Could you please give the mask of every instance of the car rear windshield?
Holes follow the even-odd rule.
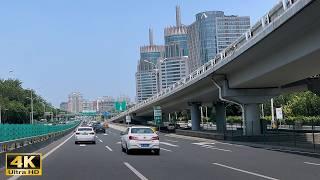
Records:
[[[152,129],[148,128],[132,128],[131,131],[131,133],[136,134],[153,134],[154,133]]]
[[[92,131],[92,128],[79,128],[78,131]]]

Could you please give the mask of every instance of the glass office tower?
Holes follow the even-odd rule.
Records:
[[[221,11],[207,11],[196,14],[196,21],[187,27],[188,37],[187,35],[189,50],[189,62],[188,60],[189,73],[190,73],[205,63],[214,58],[216,54],[220,52],[234,41],[250,28],[250,17],[245,16],[241,17],[232,15],[233,16],[227,16]]]

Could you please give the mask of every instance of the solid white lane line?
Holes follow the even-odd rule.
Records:
[[[159,149],[166,151],[171,152],[173,151],[168,149],[162,148]]]
[[[85,144],[80,144],[79,146],[83,147],[87,145]]]
[[[71,136],[57,146],[45,154],[42,158],[43,159],[44,159],[55,151],[68,141],[70,139],[75,135],[73,133]]]
[[[316,163],[308,162],[303,162],[306,164],[318,166],[320,166],[320,164]]]
[[[43,156],[42,155],[42,160],[43,160],[59,148],[63,145],[70,139],[74,136],[74,132],[73,134],[57,146],[56,147],[52,149]],[[15,180],[19,178],[20,177],[22,176],[20,175],[15,175],[17,176],[13,176],[8,179],[9,180]]]
[[[103,142],[101,139],[98,139],[102,144]]]
[[[109,146],[105,146],[109,151],[113,151]]]
[[[123,163],[137,176],[137,177],[142,180],[149,180],[144,176],[138,171],[128,163],[126,162]]]
[[[206,148],[214,150],[216,150],[228,152],[233,152],[230,150],[224,149],[212,147],[204,147]]]
[[[166,139],[166,141],[177,143],[178,141]]]
[[[215,165],[226,168],[231,169],[236,171],[245,173],[256,176],[267,179],[274,180],[280,180],[272,177],[270,177],[256,173],[244,170],[243,170],[236,168],[221,164],[217,163],[212,163]]]
[[[174,147],[178,147],[178,145],[173,144],[165,142],[160,142],[160,144],[164,144],[165,145]]]

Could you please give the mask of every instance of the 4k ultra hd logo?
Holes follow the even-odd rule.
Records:
[[[42,174],[42,158],[40,153],[7,153],[6,156],[6,175],[9,176],[17,175],[28,176],[41,176]]]

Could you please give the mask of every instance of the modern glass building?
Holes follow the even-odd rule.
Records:
[[[153,36],[151,28],[149,31],[149,37],[150,43],[149,45],[140,47],[140,59],[138,62],[136,76],[136,95],[137,101],[138,103],[145,100],[154,95],[159,91],[159,82],[157,62],[159,59],[163,58],[164,52],[164,46],[158,45],[154,45],[153,42]]]
[[[176,26],[169,27],[165,28],[164,32],[165,48],[165,58],[158,62],[159,66],[160,86],[161,89],[164,89],[175,83],[177,81],[186,76],[187,72],[187,64],[189,52],[188,46],[187,35],[187,26],[181,24],[180,13],[180,8],[178,5],[176,8]]]
[[[189,59],[188,64],[190,73],[199,67],[203,64],[214,58],[216,54],[220,52],[229,45],[250,28],[250,17],[245,16],[241,17],[232,15],[233,16],[227,16],[221,11],[207,11],[196,14],[196,21],[187,27],[188,37],[187,35],[189,50]]]

